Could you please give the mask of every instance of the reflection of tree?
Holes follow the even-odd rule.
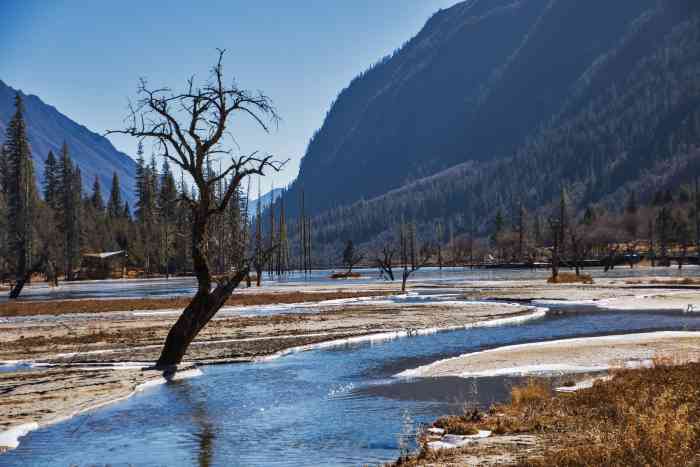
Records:
[[[191,419],[194,427],[200,430],[193,435],[198,439],[198,451],[197,456],[199,467],[209,467],[213,465],[212,460],[214,449],[214,443],[216,436],[216,431],[212,422],[205,400],[195,394],[195,389],[187,380],[174,383],[179,387],[175,387],[175,396],[180,402],[179,407],[191,407]]]
[[[200,467],[208,467],[212,465],[213,443],[215,438],[215,434],[211,424],[206,418],[202,418],[195,416],[195,420],[201,425],[201,431],[197,436],[199,439],[199,445],[198,462]]]

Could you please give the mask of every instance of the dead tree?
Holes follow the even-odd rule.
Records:
[[[145,80],[141,80],[138,90],[139,99],[136,105],[131,105],[126,129],[107,132],[131,135],[141,141],[148,139],[153,141],[160,154],[190,176],[197,192],[196,196],[182,195],[192,214],[191,256],[198,285],[196,293],[169,332],[157,363],[158,367],[169,367],[181,362],[190,344],[228,299],[239,284],[249,274],[251,259],[240,258],[234,271],[217,278],[215,288],[208,258],[208,239],[210,222],[214,216],[222,215],[242,181],[253,174],[262,175],[268,169],[279,170],[284,163],[274,161],[271,155],[259,155],[257,151],[247,155],[235,155],[225,147],[228,125],[235,115],[250,117],[266,132],[279,118],[269,98],[261,93],[254,94],[233,84],[224,84],[222,61],[225,51],[220,49],[217,64],[212,68],[210,80],[201,87],[195,86],[193,78],[189,78],[185,92],[176,93],[167,88],[150,88]],[[207,160],[230,156],[230,166],[217,174],[207,174]],[[223,180],[229,182],[221,200],[215,200],[212,191],[218,182]],[[267,251],[264,256],[269,257],[271,252]]]
[[[402,224],[400,234],[400,253],[403,266],[402,281],[402,286],[401,291],[405,293],[407,281],[412,274],[428,264],[432,256],[432,250],[427,244],[420,248],[417,243],[416,233],[414,224],[407,225]]]
[[[351,240],[347,240],[342,259],[344,265],[347,266],[347,270],[346,275],[351,275],[353,267],[363,260],[364,256],[361,252],[358,252]]]
[[[559,221],[551,217],[548,221],[550,229],[552,236],[552,248],[551,261],[552,279],[555,283],[557,281],[558,277],[560,262],[560,232]]]
[[[386,243],[382,248],[380,254],[376,258],[376,262],[379,268],[382,275],[386,274],[390,281],[394,281],[395,277],[393,271],[393,260],[396,253],[395,247],[390,243]]]
[[[580,226],[573,226],[569,229],[570,245],[570,249],[574,267],[575,268],[576,276],[580,276],[580,272],[582,265],[592,249],[592,246],[586,237],[583,227],[579,225]]]

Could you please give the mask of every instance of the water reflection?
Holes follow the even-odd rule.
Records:
[[[216,430],[214,425],[209,406],[206,402],[206,396],[205,392],[201,387],[193,386],[189,380],[182,380],[169,383],[173,389],[176,403],[187,409],[192,427],[193,431],[193,437],[196,441],[196,447],[197,451],[196,456],[199,467],[210,467],[215,465],[212,461],[215,450]]]

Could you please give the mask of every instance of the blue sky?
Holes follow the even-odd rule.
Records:
[[[160,1],[0,0],[0,41],[3,51],[0,57],[0,80],[27,93],[36,94],[71,118],[97,132],[120,127],[126,114],[127,98],[134,98],[138,77],[145,77],[154,85],[179,88],[192,73],[204,79],[216,56],[216,47],[228,49],[224,66],[227,75],[235,77],[240,87],[263,91],[272,98],[282,118],[279,129],[267,135],[250,124],[235,124],[231,127],[242,151],[263,150],[291,160],[283,172],[265,181],[279,187],[293,180],[310,137],[321,125],[332,101],[353,77],[415,35],[431,15],[439,9],[451,6],[457,0],[250,0]],[[130,155],[134,155],[136,142],[127,137],[110,137],[116,147]]]

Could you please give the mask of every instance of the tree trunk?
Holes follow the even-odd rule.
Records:
[[[16,280],[15,284],[12,288],[9,295],[9,299],[16,299],[19,297],[24,286],[29,279],[31,272],[28,272],[21,277]]]
[[[169,332],[157,364],[161,368],[180,364],[190,344],[198,334],[214,316],[232,294],[235,289],[248,273],[247,268],[237,272],[234,276],[218,285],[212,293],[199,291],[180,316]]]
[[[207,216],[208,206],[204,203],[199,210],[194,212],[192,242],[193,267],[198,281],[198,291],[170,330],[156,366],[162,368],[180,364],[189,346],[194,339],[225,303],[239,284],[249,272],[248,266],[241,269],[232,276],[221,281],[215,289],[211,291],[212,278],[207,258]]]
[[[15,284],[12,288],[9,295],[9,299],[17,299],[20,295],[22,290],[26,283],[30,282],[31,275],[40,269],[44,261],[44,257],[42,257],[34,263],[31,267],[22,274],[17,277]]]

